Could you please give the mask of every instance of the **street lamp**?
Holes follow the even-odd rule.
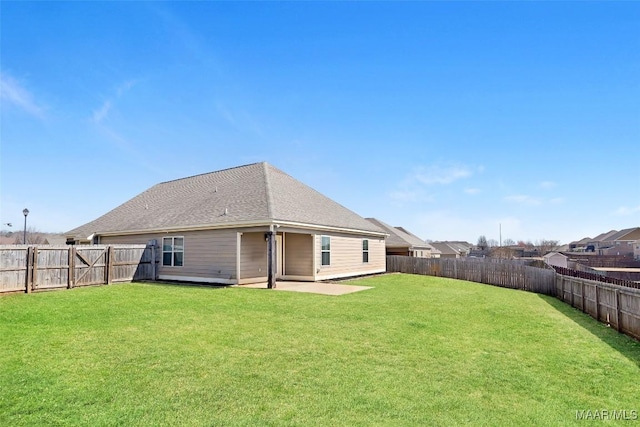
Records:
[[[23,239],[23,243],[26,244],[26,233],[27,217],[28,213],[29,215],[29,211],[26,207],[23,211],[24,218],[24,228]]]

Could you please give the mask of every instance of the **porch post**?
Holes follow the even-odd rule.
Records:
[[[237,232],[236,237],[236,280],[238,285],[240,284],[241,276],[241,241],[243,233],[241,232]]]
[[[267,257],[268,289],[275,289],[276,287],[276,234],[273,230],[273,226],[271,226],[270,232],[267,232]]]

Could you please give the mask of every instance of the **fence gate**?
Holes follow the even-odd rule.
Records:
[[[64,288],[140,280],[155,280],[156,265],[157,261],[155,247],[150,245],[117,245],[57,246],[49,245],[27,246],[0,246],[0,292],[26,291]]]

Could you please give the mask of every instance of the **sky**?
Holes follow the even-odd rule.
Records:
[[[430,240],[532,240],[552,239],[564,243],[614,230],[640,226],[640,2],[98,2],[57,2],[1,1],[0,6],[0,219],[3,229],[21,231],[24,225],[23,208],[28,208],[27,226],[43,232],[64,232],[95,219],[157,183],[256,162],[266,161],[364,217],[374,217]]]

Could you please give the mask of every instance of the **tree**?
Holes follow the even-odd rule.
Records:
[[[488,243],[486,237],[483,235],[481,235],[478,239],[477,246],[480,250],[484,250],[488,248]]]
[[[503,241],[503,246],[515,246],[516,244],[516,243],[513,239],[509,238],[508,238]]]
[[[559,245],[559,241],[557,240],[553,240],[541,239],[543,240],[536,241],[536,246],[540,254],[540,255],[544,255],[557,249]]]
[[[499,246],[499,242],[495,239],[490,239],[487,241],[488,247],[493,248],[493,247],[497,247]]]
[[[517,242],[517,246],[524,248],[529,248],[529,249],[534,247],[533,243],[530,240],[526,241],[520,240]]]
[[[15,244],[44,244],[46,238],[45,234],[39,231],[32,227],[28,227],[26,231],[26,242],[23,242],[24,236],[24,232],[16,232],[12,234],[15,238]]]

